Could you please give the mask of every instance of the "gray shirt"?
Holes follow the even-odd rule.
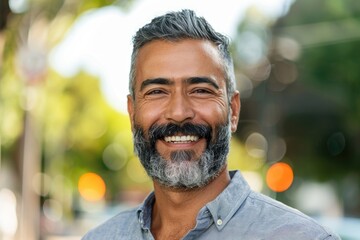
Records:
[[[325,240],[341,239],[324,227],[320,225],[314,220],[300,212],[264,195],[252,191],[241,175],[239,171],[230,172],[231,182],[221,194],[214,200],[205,205],[198,213],[196,226],[184,236],[183,240],[197,239],[202,240],[208,240],[217,239],[226,240],[230,239],[255,240],[266,239],[283,240]],[[152,206],[155,198],[154,193],[151,193],[145,200],[143,204],[136,209],[123,212],[117,215],[103,224],[87,233],[82,240],[113,240],[117,239],[122,240],[139,240],[143,239],[147,240],[154,239],[150,231]]]

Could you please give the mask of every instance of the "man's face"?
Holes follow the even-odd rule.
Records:
[[[135,149],[148,174],[163,184],[172,187],[194,187],[204,185],[217,175],[225,167],[230,135],[230,130],[235,131],[240,107],[238,93],[236,93],[229,104],[226,89],[226,84],[220,55],[215,45],[208,41],[198,40],[182,40],[178,42],[172,42],[156,40],[145,45],[139,50],[136,67],[136,78],[134,84],[135,101],[128,95],[128,108],[134,133]]]

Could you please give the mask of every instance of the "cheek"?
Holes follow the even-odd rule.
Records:
[[[210,124],[212,125],[214,124],[223,123],[227,121],[228,115],[228,107],[226,103],[222,101],[210,101],[210,102],[199,104],[198,108],[197,106],[197,111],[199,115],[200,116]]]
[[[134,117],[133,121],[137,124],[141,126],[145,129],[147,129],[154,124],[161,115],[161,110],[159,107],[153,106],[149,106],[149,104],[143,104],[141,103],[137,105],[134,110]]]

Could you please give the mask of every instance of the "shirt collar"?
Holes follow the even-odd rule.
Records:
[[[251,191],[249,186],[239,171],[230,171],[231,180],[228,186],[224,190],[217,198],[210,202],[206,206],[210,212],[214,221],[214,223],[218,230],[222,230],[229,221],[245,200]]]
[[[228,186],[224,190],[217,198],[205,205],[209,211],[218,230],[224,229],[224,227],[239,208],[245,200],[251,191],[249,186],[239,171],[230,171],[231,180]],[[143,229],[150,229],[151,223],[151,217],[153,204],[155,200],[155,195],[152,191],[140,206],[137,210],[138,218],[140,224]]]
[[[155,200],[155,196],[154,192],[151,192],[146,198],[142,204],[141,204],[137,210],[138,221],[139,221],[141,228],[145,229],[150,230],[151,224],[151,219],[153,204]]]

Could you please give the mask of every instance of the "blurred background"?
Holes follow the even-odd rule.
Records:
[[[221,1],[192,0],[174,1],[146,0],[0,0],[0,114],[0,239],[42,240],[80,239],[85,232],[122,210],[139,204],[152,189],[152,185],[133,152],[132,137],[126,106],[132,37],[137,29],[159,14],[190,7],[210,22],[214,28],[231,38],[235,69],[242,102],[241,119],[238,129],[233,138],[229,160],[229,169],[240,169],[254,190],[263,193],[301,210],[331,228],[345,239],[360,239],[360,95],[360,1],[354,0],[263,0]]]

